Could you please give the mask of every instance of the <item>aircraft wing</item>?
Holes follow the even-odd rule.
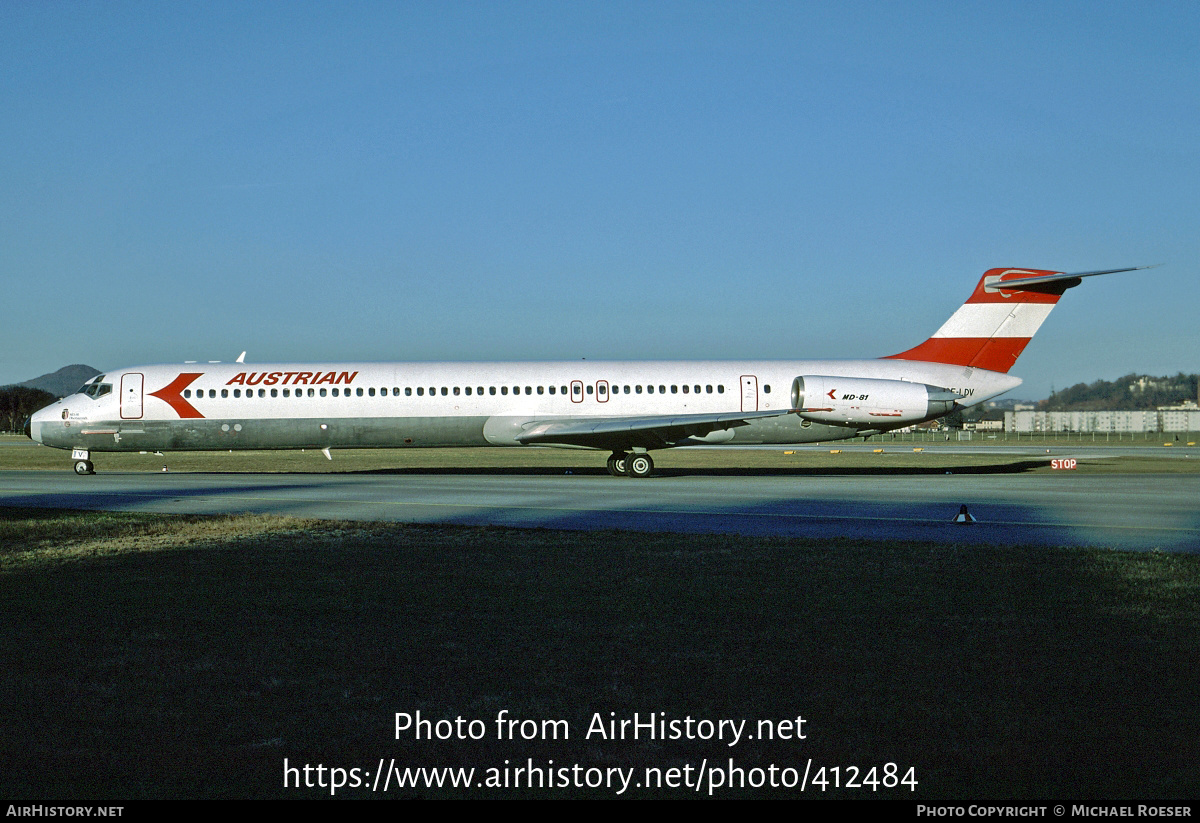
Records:
[[[747,425],[751,420],[781,416],[791,413],[790,408],[772,411],[711,413],[654,417],[570,418],[535,421],[514,437],[517,441],[525,445],[542,444],[568,445],[608,449],[618,451],[635,447],[662,448],[691,437],[702,437],[714,431]]]

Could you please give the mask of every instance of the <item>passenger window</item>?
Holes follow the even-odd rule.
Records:
[[[592,394],[593,390],[592,384],[588,384],[585,389],[587,394]]]
[[[447,396],[448,394],[448,388],[446,387],[441,387],[441,395],[443,396]]]
[[[647,385],[646,389],[648,394],[653,394],[654,392],[654,386],[652,385]]]
[[[209,392],[209,396],[211,399],[215,399],[217,395],[215,389],[210,389]]]
[[[259,389],[258,391],[258,395],[261,399],[266,397],[266,390],[264,389]]]
[[[631,392],[631,387],[628,385],[624,385],[623,388],[623,393],[626,394],[630,394]]]
[[[356,394],[358,397],[362,397],[364,393],[362,388],[360,387],[356,389]]]
[[[537,389],[537,394],[540,395],[544,394],[544,387],[542,386],[538,386]]]
[[[555,395],[556,391],[556,387],[552,386],[548,386],[548,391],[550,395]]]
[[[369,396],[374,397],[376,393],[375,388],[371,386],[368,390],[368,394]]]
[[[682,386],[682,390],[684,394],[690,393],[689,392],[689,386],[685,384],[685,385]]]
[[[495,396],[496,392],[496,388],[495,386],[491,386],[490,388],[489,386],[489,395]]]
[[[274,388],[270,390],[270,394],[272,398],[278,397],[278,390]]]
[[[677,385],[672,385],[671,388],[671,393],[674,394],[678,393],[678,389]]]
[[[417,395],[420,396],[424,396],[424,388],[422,387],[417,387]]]
[[[412,394],[412,388],[410,387],[406,387],[404,391],[405,392],[405,396],[411,396]]]
[[[283,397],[289,397],[290,395],[290,390],[286,388],[285,387],[282,391]]]
[[[709,394],[713,393],[713,386],[711,385],[706,385],[705,390],[707,394]]]
[[[484,394],[484,389],[482,386],[478,386],[477,388],[476,386],[477,392],[477,394],[481,396]]]
[[[308,397],[314,397],[315,392],[313,388],[308,388],[307,393]]]
[[[764,385],[764,391],[767,395],[771,392],[771,388],[769,384],[765,384],[767,385]]]
[[[453,393],[456,397],[460,395],[460,387],[454,387],[453,389]]]
[[[472,392],[472,387],[468,386],[466,387],[465,387],[464,391],[467,396],[471,396]]]
[[[717,389],[717,390],[719,394],[723,394],[724,390],[724,388],[722,384],[718,384]]]
[[[191,390],[189,389],[185,389],[183,393],[183,397],[190,399],[191,397]]]
[[[506,386],[502,386],[501,389],[501,394],[503,395],[507,395],[508,393],[508,387]]]
[[[566,386],[561,386],[560,389],[561,394],[565,395],[569,392],[568,391]]]
[[[642,392],[642,387],[640,384],[635,386],[635,393],[637,394],[641,394]]]
[[[236,399],[241,397],[241,391],[240,389],[237,389],[233,390],[233,395]]]
[[[319,391],[321,397],[326,397],[327,395],[327,391],[325,388],[321,388]]]

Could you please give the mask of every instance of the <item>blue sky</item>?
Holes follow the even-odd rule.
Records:
[[[962,301],[987,267],[1018,266],[1074,271],[1162,262],[1163,268],[1093,279],[1069,292],[1012,372],[1027,380],[1014,396],[1041,397],[1054,387],[1126,374],[1200,371],[1196,273],[1200,250],[1200,4],[1186,3],[586,3],[0,2],[0,281],[4,289],[0,385],[81,361],[101,369],[183,360],[340,360],[588,359],[873,357],[901,351],[927,338]]]

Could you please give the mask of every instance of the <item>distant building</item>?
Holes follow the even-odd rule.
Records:
[[[1166,409],[1158,412],[1161,420],[1161,432],[1183,432],[1200,431],[1200,409]]]
[[[1150,411],[1017,411],[1005,413],[1004,430],[1008,432],[1033,433],[1039,432],[1054,433],[1133,433],[1156,432],[1191,432],[1200,431],[1200,408],[1178,408],[1173,407]]]

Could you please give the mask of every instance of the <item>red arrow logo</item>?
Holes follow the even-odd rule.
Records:
[[[204,416],[186,400],[182,397],[181,392],[204,373],[183,373],[165,387],[155,392],[151,392],[150,396],[158,398],[170,405],[181,418],[203,418]]]
[[[831,400],[835,400],[835,389],[831,389],[827,394],[828,394],[828,396]]]

